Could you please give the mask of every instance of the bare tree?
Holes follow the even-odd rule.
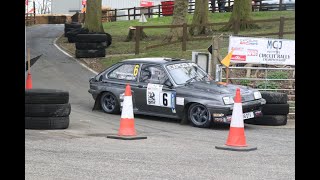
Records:
[[[46,14],[50,13],[51,9],[50,10],[51,4],[51,0],[42,0],[42,3],[41,1],[37,1],[36,6],[37,15],[38,14]]]
[[[172,22],[171,24],[174,25],[180,25],[184,23],[187,23],[187,19],[186,18],[188,11],[188,0],[175,0],[174,7]],[[165,39],[168,42],[177,40],[181,38],[183,33],[182,28],[171,28],[170,33]]]
[[[208,0],[196,0],[195,3],[195,10],[193,15],[192,24],[193,25],[198,25],[200,24],[202,26],[193,26],[189,29],[189,33],[192,35],[206,34],[207,32],[207,28],[203,25],[208,23],[208,11],[209,13],[208,6]]]
[[[86,12],[85,17],[84,28],[86,28],[90,31],[88,32],[104,32],[104,30],[102,24],[102,12],[101,8],[102,4],[102,0],[88,0],[86,3]]]
[[[235,26],[234,28],[235,22],[246,21],[252,20],[251,14],[252,10],[252,0],[235,0],[234,3],[233,10],[231,16],[227,25],[222,28],[222,30],[235,30]],[[240,27],[241,31],[242,30],[249,28],[255,28],[259,27],[255,24],[250,23],[246,22],[248,23],[242,23]]]

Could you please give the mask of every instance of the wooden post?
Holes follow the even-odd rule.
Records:
[[[284,17],[280,17],[279,32],[279,39],[282,39],[283,37],[284,26],[285,18]]]
[[[152,17],[151,16],[150,6],[149,8],[148,6],[148,18]]]
[[[128,20],[130,20],[130,9],[128,9]]]
[[[117,21],[117,9],[115,9],[115,21]]]
[[[279,0],[279,11],[283,10],[282,9],[282,4],[283,4],[282,0]]]
[[[186,51],[187,37],[188,36],[187,31],[187,25],[185,22],[183,25],[183,30],[182,45],[182,51]]]
[[[28,48],[27,56],[28,66],[28,74],[31,74],[30,69],[30,48]]]
[[[140,35],[142,28],[140,26],[136,26],[136,30],[135,34],[136,32],[135,39],[135,55],[138,55],[139,53],[140,39]]]
[[[33,1],[33,14],[34,20],[34,24],[36,24],[36,16],[35,5],[35,1]]]
[[[136,7],[133,7],[134,11],[134,19],[136,19]]]
[[[226,67],[226,83],[229,83],[229,67]]]
[[[228,0],[228,9],[230,13],[231,11],[230,0]],[[219,10],[219,12],[220,12],[220,11]]]
[[[160,17],[160,11],[161,7],[160,9],[161,5],[159,3],[158,8],[158,17]]]

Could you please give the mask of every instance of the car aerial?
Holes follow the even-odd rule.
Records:
[[[248,119],[262,116],[261,108],[267,102],[262,97],[258,90],[245,86],[229,84],[214,81],[212,77],[196,64],[189,60],[170,58],[163,58],[150,58],[140,58],[123,60],[104,70],[95,76],[90,78],[89,83],[90,87],[88,91],[92,96],[95,101],[93,109],[102,109],[105,113],[119,114],[121,110],[126,83],[131,85],[133,109],[134,114],[140,114],[178,119],[182,120],[189,121],[196,127],[209,127],[215,123],[230,123],[232,114],[235,92],[238,87],[240,90],[242,99],[243,115],[243,119]]]

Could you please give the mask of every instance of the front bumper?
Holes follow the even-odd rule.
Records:
[[[208,108],[212,116],[213,122],[218,123],[225,123],[230,124],[233,110],[233,105],[230,105],[228,106],[216,108],[215,107],[209,108],[211,107]],[[260,117],[263,115],[261,109],[262,111],[262,106],[266,103],[265,99],[260,99],[258,100],[257,100],[245,102],[242,103],[242,107],[243,113],[248,113],[252,112],[253,114],[253,116],[247,117],[245,118],[244,116],[244,120],[247,118],[253,118]]]

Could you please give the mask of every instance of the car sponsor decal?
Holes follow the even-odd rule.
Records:
[[[139,64],[135,65],[133,73],[133,74],[135,78],[138,74],[139,70]]]
[[[184,98],[180,97],[176,97],[176,104],[179,105],[184,105]]]
[[[173,92],[167,91],[162,91],[162,89],[163,85],[148,83],[147,90],[147,105],[159,106],[171,108],[175,106],[172,105],[172,96]],[[174,96],[175,98],[175,95]]]
[[[171,70],[179,68],[187,67],[198,66],[194,63],[178,63],[180,64],[175,64],[169,65],[166,67],[170,70]]]
[[[176,94],[177,93],[173,92],[171,94],[171,105],[172,113],[176,113],[175,106],[175,100]]]

